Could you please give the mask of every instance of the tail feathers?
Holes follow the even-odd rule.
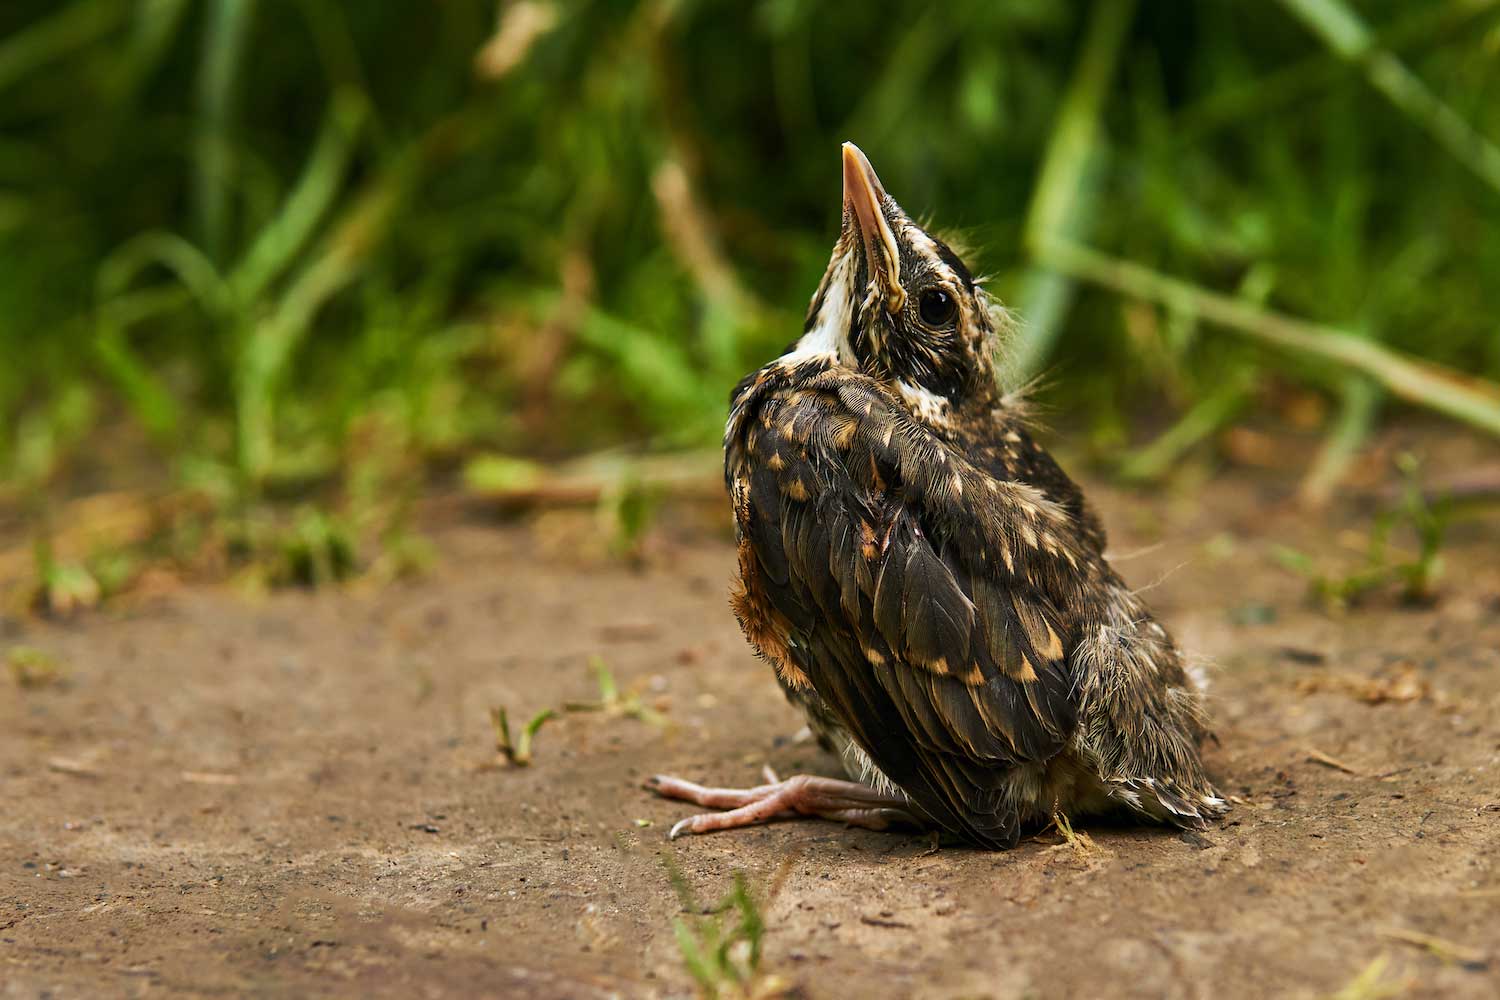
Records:
[[[1211,786],[1195,789],[1186,788],[1170,778],[1130,778],[1112,781],[1109,785],[1110,795],[1126,806],[1155,820],[1184,828],[1200,828],[1228,812],[1230,806]]]

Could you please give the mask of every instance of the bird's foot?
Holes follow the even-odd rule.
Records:
[[[656,775],[644,782],[645,787],[661,796],[724,811],[694,815],[674,824],[668,838],[760,824],[781,818],[813,816],[879,831],[896,825],[917,823],[902,797],[885,794],[860,783],[810,775],[798,775],[781,781],[768,767],[763,771],[767,783],[747,789],[709,787],[672,776]]]
[[[1049,826],[1057,831],[1063,838],[1063,843],[1056,846],[1060,848],[1065,845],[1071,848],[1081,856],[1086,858],[1098,852],[1097,846],[1089,835],[1080,831],[1075,831],[1068,816],[1060,810],[1054,810]]]

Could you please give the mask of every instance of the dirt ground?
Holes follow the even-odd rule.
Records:
[[[1271,558],[1277,542],[1323,557],[1344,556],[1369,513],[1349,506],[1312,518],[1287,506],[1288,480],[1237,473],[1170,499],[1095,488],[1124,571],[1213,675],[1218,744],[1207,751],[1212,770],[1237,807],[1205,835],[1093,822],[1083,826],[1092,848],[1044,834],[1003,855],[931,846],[929,840],[803,821],[668,843],[665,831],[687,808],[640,792],[639,781],[657,770],[726,783],[754,783],[761,766],[836,773],[836,763],[796,736],[802,724],[740,638],[724,598],[733,563],[729,540],[702,514],[665,517],[642,570],[588,553],[588,515],[557,513],[518,522],[446,517],[432,532],[443,557],[427,578],[383,588],[285,592],[254,602],[227,588],[186,589],[60,622],[0,618],[0,650],[22,644],[50,651],[65,665],[57,683],[25,689],[0,679],[0,997],[180,995],[662,997],[693,995],[672,928],[680,907],[664,863],[671,856],[702,900],[718,900],[741,869],[759,894],[767,927],[762,969],[809,997],[1286,996],[1354,996],[1496,997],[1500,979],[1500,518],[1467,518],[1450,530],[1442,601],[1414,610],[1383,592],[1340,618],[1307,604],[1305,584]],[[496,767],[489,708],[505,705],[513,718],[599,694],[588,665],[597,655],[669,725],[606,713],[572,712],[540,730],[530,768]]]

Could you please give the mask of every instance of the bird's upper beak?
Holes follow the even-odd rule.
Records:
[[[898,245],[882,209],[882,203],[886,196],[884,189],[865,155],[852,142],[845,142],[842,147],[843,175],[843,198],[845,207],[852,215],[862,236],[869,274],[881,282],[887,311],[895,313],[905,305],[905,292],[900,283]]]

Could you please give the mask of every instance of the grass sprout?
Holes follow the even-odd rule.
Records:
[[[492,707],[489,712],[494,729],[497,754],[500,759],[510,766],[521,767],[529,766],[532,761],[532,745],[536,735],[545,724],[559,715],[552,709],[545,709],[535,714],[522,729],[518,738],[513,741],[505,707]]]
[[[612,672],[602,657],[592,656],[589,662],[589,668],[595,675],[599,691],[598,701],[568,702],[564,707],[567,712],[601,712],[610,717],[622,717],[635,719],[656,728],[666,728],[670,723],[667,717],[644,703],[639,693],[622,694]]]
[[[667,870],[685,915],[673,918],[673,930],[683,964],[705,1000],[769,1000],[790,995],[791,986],[780,977],[766,973],[761,968],[765,922],[743,872],[735,872],[732,889],[715,905],[705,908],[700,905],[690,885],[673,860],[667,859]]]
[[[63,664],[56,656],[44,650],[28,646],[14,646],[6,652],[5,661],[12,680],[18,687],[28,691],[58,685],[63,680]]]
[[[1330,613],[1341,613],[1373,593],[1398,583],[1402,601],[1411,604],[1429,604],[1438,599],[1438,584],[1444,568],[1442,550],[1449,522],[1450,506],[1446,500],[1430,500],[1421,488],[1417,458],[1404,452],[1396,461],[1403,478],[1403,495],[1399,505],[1377,516],[1369,533],[1362,565],[1346,572],[1327,572],[1310,555],[1289,546],[1278,545],[1271,553],[1282,567],[1306,579],[1310,597]],[[1415,549],[1397,547],[1391,539],[1403,527],[1415,541]]]

